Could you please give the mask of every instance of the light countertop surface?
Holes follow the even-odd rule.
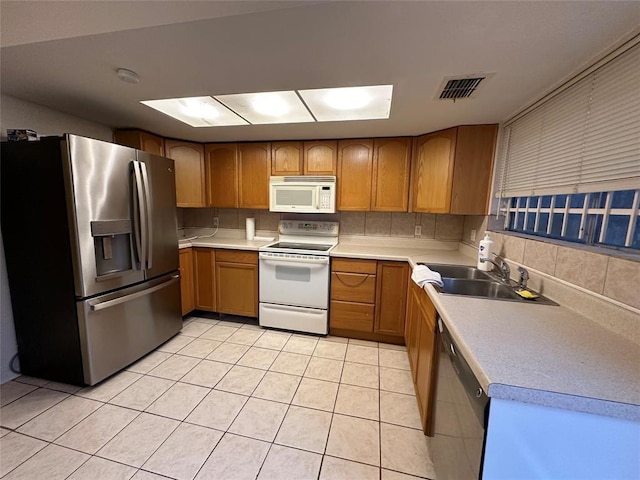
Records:
[[[545,406],[613,417],[640,422],[640,346],[565,307],[540,305],[440,294],[428,284],[425,289],[452,334],[453,338],[483,387],[490,397],[524,402]],[[422,245],[412,241],[364,242],[343,242],[338,244],[330,256],[384,260],[407,261],[413,267],[419,262],[475,265],[475,260],[445,242]],[[270,242],[211,238],[190,241],[192,246],[256,250]]]
[[[273,238],[265,238],[251,241],[243,238],[203,237],[189,240],[185,239],[179,239],[179,248],[200,247],[233,249],[257,251],[259,248],[272,242]]]

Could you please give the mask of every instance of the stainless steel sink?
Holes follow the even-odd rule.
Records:
[[[487,272],[478,269],[474,267],[457,265],[432,264],[420,263],[418,265],[426,265],[429,269],[440,273],[443,278],[464,279],[474,279],[493,280]]]
[[[520,298],[511,287],[496,281],[481,280],[454,278],[443,278],[444,288],[444,293],[488,298],[503,299],[509,299],[518,300]]]
[[[479,298],[512,301],[523,303],[530,303],[544,305],[556,305],[558,304],[543,296],[540,296],[533,300],[525,299],[515,293],[515,288],[500,280],[497,276],[493,276],[486,272],[470,266],[442,264],[436,264],[418,263],[428,267],[428,268],[441,274],[444,285],[444,288],[439,289],[440,293],[452,295],[461,295]]]

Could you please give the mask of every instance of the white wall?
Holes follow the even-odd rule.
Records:
[[[92,122],[29,102],[5,95],[0,95],[0,129],[2,140],[6,140],[6,130],[13,128],[35,130],[40,136],[47,135],[60,135],[64,133],[73,133],[107,141],[112,141],[113,130],[106,126]],[[9,364],[17,349],[5,262],[3,245],[0,245],[0,369],[0,384],[18,376],[11,371]]]

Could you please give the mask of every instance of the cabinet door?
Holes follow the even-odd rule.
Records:
[[[373,140],[368,139],[360,140],[342,140],[338,143],[337,210],[364,211],[370,210],[371,202],[371,195],[373,160]]]
[[[410,162],[411,143],[412,139],[407,137],[400,138],[383,138],[374,140],[373,169],[371,205],[371,211],[383,211],[406,212],[408,208]]]
[[[302,175],[302,142],[274,142],[271,144],[272,166],[271,174],[275,176],[296,175]]]
[[[238,145],[239,196],[239,207],[244,208],[269,209],[269,178],[271,171],[271,148],[270,143],[246,143]]]
[[[471,126],[459,126],[457,133],[455,160],[452,191],[451,214],[483,215],[487,213],[494,153],[498,128],[498,125],[475,125]]]
[[[179,268],[181,280],[181,295],[182,315],[185,315],[195,309],[194,275],[193,262],[193,253],[191,248],[187,248],[179,250]]]
[[[379,261],[377,269],[376,306],[375,332],[377,333],[398,336],[403,336],[405,328],[405,315],[407,295],[407,277],[409,268],[406,262],[393,262]]]
[[[216,264],[216,278],[218,287],[217,291],[218,299],[218,312],[253,317],[257,317],[258,313],[258,268],[256,265],[232,263],[218,261]]]
[[[418,343],[418,354],[416,370],[415,388],[422,420],[424,433],[428,435],[432,435],[432,413],[434,397],[434,388],[437,370],[437,336],[436,309],[426,293],[427,292],[421,291],[420,300],[420,325]]]
[[[419,318],[419,295],[420,291],[419,287],[412,282],[409,291],[409,297],[407,313],[406,338],[405,342],[407,347],[414,384],[416,380],[418,352],[419,330],[420,325]]]
[[[304,175],[336,175],[337,160],[338,142],[334,140],[329,140],[325,141],[310,141],[304,142],[303,148],[303,152]]]
[[[165,155],[163,138],[146,132],[137,130],[119,130],[114,132],[114,143],[132,147],[149,153],[161,156]]]
[[[454,128],[418,137],[413,161],[411,186],[412,192],[412,211],[416,212],[437,213],[449,213],[450,209],[456,138],[456,129]]]
[[[205,192],[205,177],[204,154],[204,147],[200,144],[170,140],[166,140],[165,144],[166,156],[173,159],[175,163],[176,193],[177,207],[206,207]]]
[[[208,196],[208,206],[213,207],[238,208],[238,177],[237,144],[207,144],[205,147],[207,180],[206,184]]]
[[[193,248],[194,259],[195,281],[195,304],[197,309],[209,311],[216,311],[215,269],[215,251],[211,248]]]

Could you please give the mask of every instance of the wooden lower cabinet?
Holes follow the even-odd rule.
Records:
[[[403,337],[405,324],[405,312],[407,293],[407,278],[409,270],[409,265],[403,262],[389,261],[378,261],[377,269],[376,304],[375,332],[381,334]]]
[[[426,292],[414,283],[410,282],[409,300],[407,304],[407,319],[405,333],[405,338],[423,430],[426,435],[433,435],[433,423],[432,414],[437,364],[437,314],[434,306]]]
[[[258,317],[258,254],[254,252],[223,250],[216,250],[217,312],[222,313],[253,317]]]
[[[209,311],[217,311],[216,297],[215,266],[215,253],[214,249],[208,248],[193,248],[193,254],[195,278],[195,308],[200,310]]]
[[[330,334],[338,336],[346,336],[368,340],[402,344],[405,327],[405,310],[407,290],[407,277],[408,267],[406,263],[355,259],[336,258],[332,260],[330,316]]]
[[[179,267],[181,282],[181,303],[182,315],[185,315],[195,309],[194,273],[193,262],[193,252],[191,248],[179,249]]]

